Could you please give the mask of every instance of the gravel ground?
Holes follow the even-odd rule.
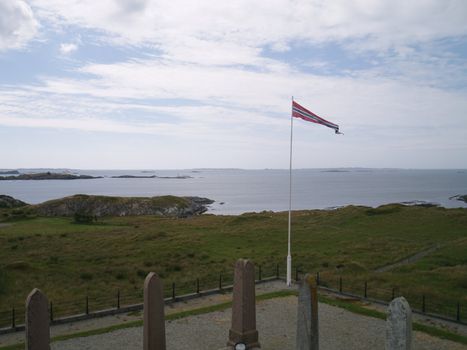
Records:
[[[51,337],[73,334],[79,332],[103,328],[114,325],[131,322],[137,320],[142,320],[141,313],[132,313],[128,314],[121,314],[113,316],[109,316],[81,321],[51,326]],[[222,293],[193,299],[186,301],[182,301],[168,304],[165,309],[166,315],[200,308],[212,305],[216,305],[222,303],[232,301],[232,293]],[[272,281],[256,285],[256,294],[258,295],[288,289],[283,281]],[[24,341],[25,336],[23,332],[16,332],[3,335],[0,335],[0,346],[16,344]]]
[[[359,315],[334,307],[324,304],[319,304],[320,332],[320,349],[325,350],[367,350],[384,349],[385,321]],[[226,344],[231,315],[230,310],[189,317],[166,323],[167,343],[167,348],[174,350],[215,350],[224,348]],[[269,350],[295,349],[295,344],[297,297],[292,297],[267,300],[257,304],[257,323],[262,349]],[[134,327],[100,335],[83,338],[77,338],[51,344],[53,350],[83,350],[87,349],[114,350],[122,349],[131,350],[142,349],[142,327]],[[467,346],[429,336],[423,333],[414,332],[413,350],[466,350]]]

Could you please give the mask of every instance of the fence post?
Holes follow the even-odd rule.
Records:
[[[15,312],[15,308],[12,308],[12,312],[11,317],[12,315],[11,321],[12,321],[11,325],[12,324],[11,328],[15,329],[16,327]]]
[[[342,278],[340,275],[339,280],[339,292],[342,293]]]
[[[222,274],[220,274],[219,277],[219,290],[222,290]]]
[[[117,309],[120,309],[120,289],[118,289],[117,292]]]
[[[425,313],[426,311],[425,295],[423,295],[422,298],[422,312]]]
[[[259,265],[259,281],[263,280],[262,279],[262,272],[261,265]]]
[[[199,278],[197,278],[196,281],[196,293],[199,294],[200,292],[200,287]]]
[[[316,283],[319,287],[320,281],[320,277],[319,270],[316,274]]]
[[[277,262],[276,269],[276,278],[279,279],[279,265]]]
[[[460,321],[460,302],[457,302],[457,306],[456,319],[459,323]]]
[[[365,281],[364,286],[364,298],[367,298],[367,281]]]
[[[50,303],[50,321],[52,322],[54,319],[53,308],[53,304],[51,300]]]
[[[89,298],[87,295],[86,297],[85,312],[87,316],[89,313]]]

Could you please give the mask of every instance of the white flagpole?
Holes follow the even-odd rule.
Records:
[[[287,267],[287,286],[291,286],[292,274],[292,268],[291,245],[291,218],[292,196],[292,151],[293,129],[293,117],[291,112],[291,118],[290,149],[290,155],[289,178],[289,203],[288,226],[288,244]],[[292,97],[292,109],[293,107],[293,95]]]

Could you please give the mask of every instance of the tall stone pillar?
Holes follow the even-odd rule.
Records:
[[[393,300],[392,300],[387,309],[386,334],[386,341],[385,350],[410,350],[412,342],[412,312],[407,300],[403,297],[399,297]]]
[[[33,289],[26,299],[25,329],[26,341],[26,350],[50,350],[50,338],[48,300],[46,296],[38,289]]]
[[[297,329],[296,350],[319,350],[319,334],[318,311],[318,304],[317,287],[315,279],[311,274],[306,274],[306,275],[299,288],[297,322]]]
[[[236,263],[235,268],[233,294],[232,317],[232,324],[229,333],[229,337],[228,346],[232,346],[238,343],[243,343],[250,349],[259,348],[260,346],[258,339],[258,332],[256,328],[256,312],[255,289],[255,270],[254,265],[250,260],[240,259]]]
[[[143,346],[144,350],[166,350],[165,324],[164,307],[164,300],[162,283],[158,275],[151,271],[147,276],[144,283],[144,313],[143,320],[144,324],[143,329]]]

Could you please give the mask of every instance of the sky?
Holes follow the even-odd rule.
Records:
[[[158,169],[213,168],[289,168],[291,99],[339,126],[344,135],[336,135],[330,128],[296,119],[293,130],[293,168],[362,167],[406,168],[467,168],[467,0],[262,0],[250,1],[170,0],[0,0],[0,168]]]

